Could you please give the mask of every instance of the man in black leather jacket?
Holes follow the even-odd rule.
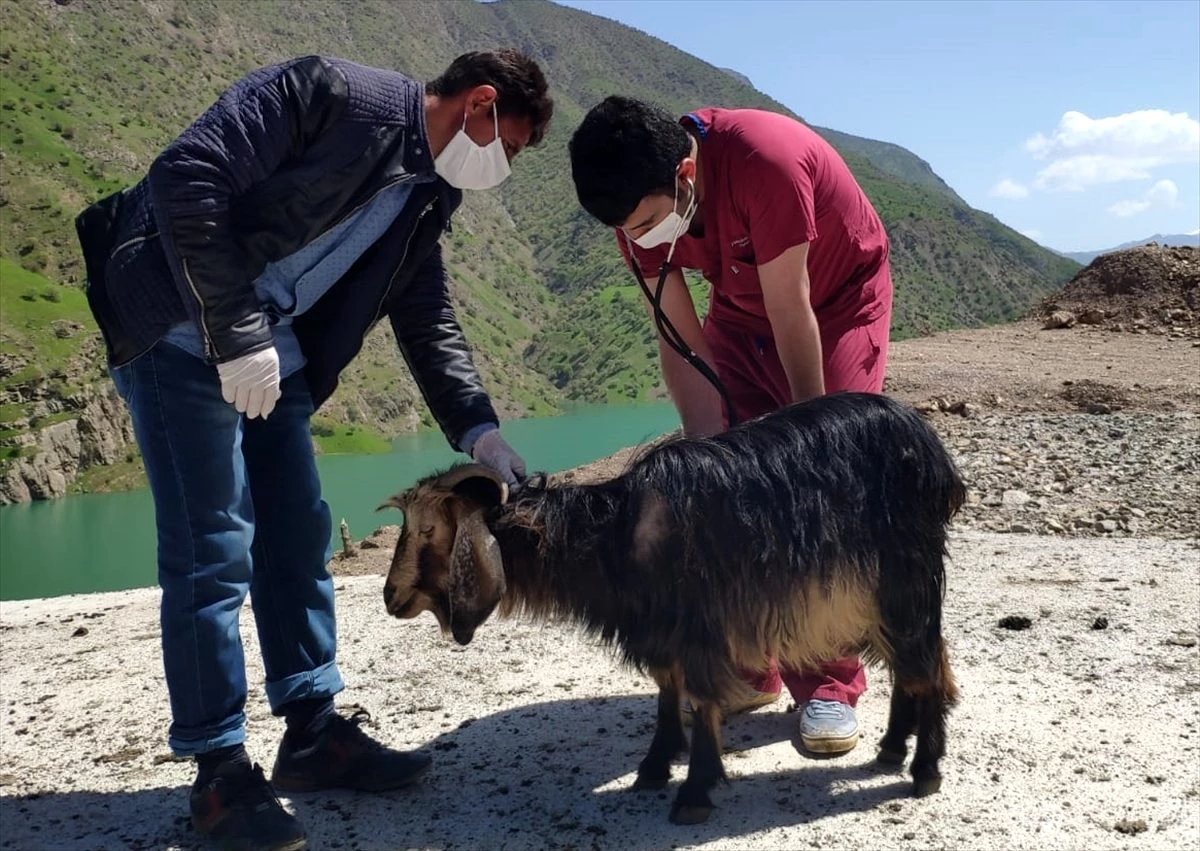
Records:
[[[507,178],[512,157],[543,138],[553,110],[538,64],[513,50],[464,53],[427,86],[398,73],[328,57],[302,57],[253,71],[235,84],[159,155],[139,183],[90,206],[75,220],[88,276],[88,299],[105,340],[111,376],[130,410],[155,503],[164,665],[172,713],[168,742],[176,756],[194,756],[200,769],[190,799],[196,829],[244,848],[306,848],[305,831],[272,792],[341,787],[380,792],[414,783],[431,764],[428,755],[387,749],[334,710],[333,696],[344,687],[337,668],[333,586],[326,567],[331,554],[331,516],[320,494],[308,423],[376,323],[386,316],[413,376],[451,446],[498,470],[512,484],[524,477],[524,463],[500,435],[498,419],[479,378],[450,299],[439,241],[466,189],[490,189]],[[246,682],[237,613],[250,592],[272,713],[287,720],[269,783],[244,750]]]

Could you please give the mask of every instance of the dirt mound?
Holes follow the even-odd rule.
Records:
[[[1058,394],[1060,398],[1079,409],[1094,413],[1107,413],[1127,407],[1130,402],[1129,396],[1123,389],[1104,383],[1085,379],[1080,381],[1066,380],[1062,391]]]
[[[1151,244],[1101,255],[1074,277],[1062,291],[1042,301],[1034,311],[1034,318],[1045,319],[1047,328],[1065,328],[1076,324],[1100,326],[1120,331],[1127,330],[1200,337],[1200,247],[1168,247]]]

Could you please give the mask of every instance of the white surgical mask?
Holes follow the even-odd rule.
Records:
[[[671,258],[677,240],[688,228],[698,206],[694,185],[688,180],[691,196],[682,216],[676,210],[678,198],[678,182],[676,181],[672,207],[671,211],[658,223],[633,241],[640,247],[647,250],[664,243],[671,243],[667,259]]]
[[[435,159],[435,171],[454,188],[468,190],[484,190],[493,188],[503,182],[510,174],[510,167],[498,129],[498,113],[493,103],[495,130],[495,140],[484,146],[477,145],[465,131],[466,115],[462,127]]]

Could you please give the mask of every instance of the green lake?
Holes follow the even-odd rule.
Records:
[[[0,507],[0,601],[155,586],[156,582],[154,513],[149,491],[75,496],[63,499]],[[561,416],[505,422],[505,437],[525,459],[530,471],[555,472],[601,458],[623,447],[643,443],[678,427],[678,415],[669,403],[586,407]],[[335,546],[339,545],[338,523],[345,518],[355,540],[363,538],[380,526],[398,522],[399,514],[374,510],[388,496],[412,484],[416,479],[467,456],[451,451],[440,433],[423,433],[398,439],[389,454],[362,456],[323,456],[318,459],[324,497],[332,510]]]

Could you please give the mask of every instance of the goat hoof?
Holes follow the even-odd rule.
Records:
[[[653,790],[660,790],[666,787],[670,781],[670,775],[668,772],[664,774],[644,774],[639,773],[632,787],[632,791]]]
[[[885,748],[881,748],[876,757],[876,762],[882,765],[889,766],[896,766],[903,765],[906,759],[907,755],[906,751],[898,751]]]
[[[692,805],[676,802],[672,807],[670,815],[671,823],[679,825],[693,825],[703,823],[707,821],[713,809],[712,805]]]
[[[939,792],[942,782],[941,776],[936,775],[934,776],[915,779],[914,784],[914,793],[916,797],[923,797]]]
[[[686,825],[700,824],[706,821],[714,808],[706,786],[690,781],[686,781],[681,786],[673,802],[670,815],[670,821],[675,824]]]

